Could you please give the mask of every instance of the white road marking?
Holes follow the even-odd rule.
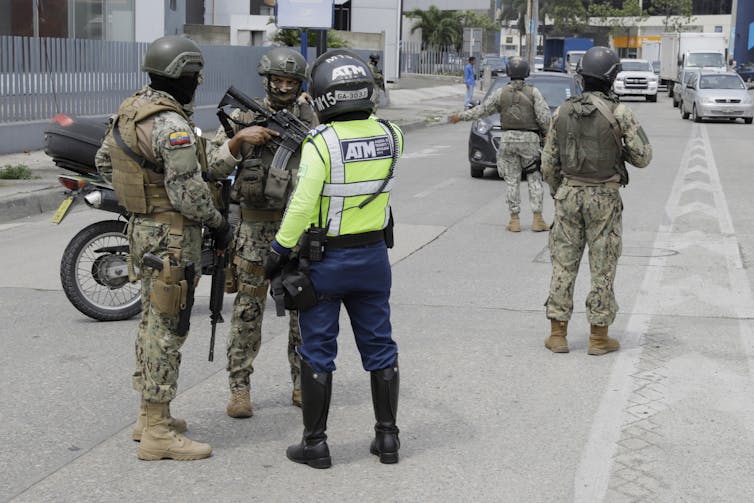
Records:
[[[695,246],[702,246],[718,253],[726,263],[732,294],[716,297],[708,292],[704,295],[690,286],[699,279],[690,276],[684,281],[689,287],[678,295],[695,295],[709,304],[731,313],[739,319],[739,336],[747,357],[750,375],[754,375],[754,341],[751,319],[754,315],[754,302],[750,283],[745,272],[726,199],[720,181],[706,128],[702,125],[695,125],[665,208],[668,222],[660,225],[654,243],[654,248],[683,249]],[[635,419],[627,409],[629,398],[636,385],[634,376],[639,370],[638,363],[642,355],[644,338],[654,314],[659,314],[659,307],[668,305],[668,289],[662,286],[663,268],[669,256],[652,256],[624,334],[621,339],[622,349],[616,354],[613,368],[603,397],[593,420],[588,440],[574,478],[574,502],[592,503],[604,501],[610,484],[614,458],[623,429]],[[706,235],[697,230],[685,233],[674,232],[674,220],[694,210],[715,217],[719,224],[722,235]],[[697,202],[680,205],[682,194],[690,190],[702,190],[712,195],[713,206]],[[709,177],[709,182],[686,180],[687,175],[701,173]],[[655,414],[657,409],[643,413]],[[731,306],[731,299],[737,300]]]

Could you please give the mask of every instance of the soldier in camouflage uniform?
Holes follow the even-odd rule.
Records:
[[[533,213],[532,232],[548,231],[549,227],[542,217],[543,195],[542,175],[538,167],[540,155],[540,138],[546,134],[550,123],[550,113],[548,105],[538,90],[523,81],[529,74],[529,64],[520,58],[513,58],[508,64],[508,74],[511,79],[510,83],[496,90],[481,105],[449,116],[450,122],[455,123],[461,120],[473,120],[499,112],[503,131],[497,157],[498,172],[505,180],[507,187],[506,197],[511,217],[506,229],[511,232],[521,232],[519,213],[521,201],[520,188],[522,172],[526,173],[530,204]]]
[[[568,353],[567,324],[572,314],[574,285],[585,246],[589,248],[591,288],[586,300],[587,317],[591,325],[588,355],[602,355],[619,349],[619,342],[607,335],[609,325],[613,323],[618,308],[612,288],[622,247],[622,202],[618,187],[629,183],[625,161],[639,168],[647,167],[652,157],[652,149],[647,137],[631,110],[610,96],[611,85],[621,68],[618,56],[606,47],[594,47],[584,54],[578,72],[584,82],[584,93],[569,99],[555,112],[542,157],[542,169],[555,201],[555,218],[549,240],[552,268],[551,286],[546,304],[547,318],[551,319],[551,334],[545,341],[545,346],[555,353]]]
[[[187,336],[178,332],[178,321],[187,290],[183,266],[192,261],[200,272],[201,257],[202,222],[211,228],[221,249],[227,246],[232,238],[231,227],[216,208],[210,188],[201,175],[207,166],[203,140],[195,135],[190,117],[191,101],[200,82],[203,59],[199,47],[187,37],[169,36],[154,41],[149,47],[141,69],[149,74],[151,83],[122,103],[96,156],[96,165],[103,177],[112,183],[119,201],[132,215],[128,227],[130,254],[130,276],[134,281],[140,277],[143,310],[136,341],[136,369],[132,382],[142,398],[139,416],[132,435],[140,444],[137,457],[146,460],[170,459],[191,460],[208,457],[213,449],[207,444],[194,442],[181,434],[188,429],[184,420],[171,417],[169,405],[175,396],[181,355],[180,350]],[[142,257],[151,252],[163,261],[162,273],[143,264]]]
[[[292,157],[284,173],[270,173],[270,167],[276,148],[274,143],[234,146],[235,135],[229,141],[225,131],[221,126],[212,143],[216,148],[229,143],[231,153],[237,158],[227,166],[230,171],[237,162],[239,167],[232,194],[241,204],[241,222],[236,231],[232,259],[237,280],[237,294],[234,304],[231,328],[227,345],[230,398],[226,411],[229,416],[237,418],[251,418],[250,375],[253,371],[253,362],[259,352],[263,317],[268,288],[262,265],[269,251],[271,242],[279,228],[285,206],[295,177],[290,170],[298,165],[300,154]],[[285,108],[313,128],[317,123],[312,107],[302,94],[302,82],[306,76],[306,61],[299,53],[289,48],[280,47],[272,49],[263,55],[257,68],[268,94],[261,103],[273,111]],[[293,384],[292,403],[300,407],[300,359],[295,349],[301,342],[297,312],[290,311],[288,356]],[[284,199],[271,197],[264,191],[268,183],[282,177],[289,184]],[[231,114],[231,124],[235,130],[256,120],[254,114],[236,109]],[[210,153],[210,162],[214,164],[214,151],[221,153],[224,149],[219,148]]]

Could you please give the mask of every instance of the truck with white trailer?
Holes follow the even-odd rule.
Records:
[[[728,41],[724,33],[684,32],[669,32],[661,34],[660,55],[660,75],[661,83],[667,84],[669,96],[673,96],[673,86],[678,78],[681,69],[696,68],[703,70],[724,71],[728,69],[727,61]]]

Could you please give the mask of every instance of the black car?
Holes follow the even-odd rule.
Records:
[[[501,75],[506,74],[507,67],[507,63],[505,58],[497,57],[487,57],[482,60],[482,70],[486,66],[490,66],[491,76],[494,77]]]
[[[468,153],[470,165],[470,173],[472,177],[478,178],[483,176],[485,168],[496,168],[497,164],[496,159],[502,132],[499,113],[495,113],[489,116],[476,120],[472,123],[468,146]],[[551,113],[568,98],[581,93],[581,89],[572,75],[556,72],[537,72],[530,75],[525,81],[538,89],[549,106]],[[511,79],[506,75],[497,78],[486,94],[485,99],[499,88],[509,83]]]
[[[735,68],[736,73],[737,72],[745,82],[748,83],[754,81],[754,65],[740,65]]]

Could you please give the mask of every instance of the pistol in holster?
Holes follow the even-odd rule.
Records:
[[[142,266],[150,267],[158,272],[157,277],[153,280],[150,295],[150,301],[152,306],[158,313],[169,316],[178,316],[177,336],[183,337],[188,333],[191,313],[194,301],[194,295],[196,275],[195,266],[192,261],[186,262],[182,267],[167,255],[163,259],[151,253],[146,253],[142,259]]]

